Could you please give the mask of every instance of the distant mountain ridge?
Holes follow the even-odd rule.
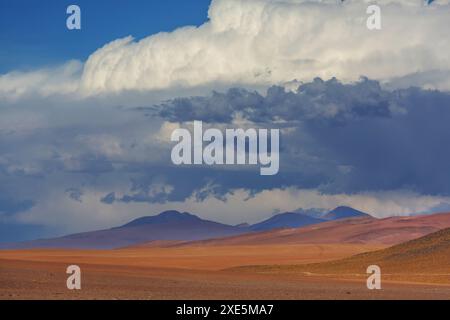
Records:
[[[312,217],[310,216],[298,213],[289,212],[287,213],[279,214],[272,217],[262,222],[250,226],[250,230],[255,231],[266,231],[278,228],[297,228],[309,225],[320,223],[327,220]]]
[[[111,249],[135,245],[141,243],[156,241],[196,241],[240,235],[246,233],[253,233],[286,228],[299,228],[322,223],[331,219],[336,220],[342,218],[371,217],[360,211],[346,207],[339,207],[325,215],[322,211],[323,218],[314,217],[315,210],[304,210],[305,213],[293,212],[282,213],[258,223],[251,225],[245,223],[234,226],[202,219],[197,216],[187,212],[180,212],[173,210],[163,212],[157,215],[138,218],[121,226],[109,229],[75,234],[51,239],[43,239],[13,243],[0,244],[0,248],[14,249],[35,248],[42,248]]]
[[[0,248],[14,249],[33,248],[53,248],[57,249],[61,248],[92,249],[111,249],[123,247],[145,242],[158,241],[192,241],[236,235],[248,232],[248,228],[237,227],[202,219],[194,215],[187,213],[181,213],[177,211],[165,211],[158,215],[139,218],[119,227],[109,229],[76,234],[50,239],[44,239],[8,244],[0,244]]]
[[[450,228],[450,213],[408,217],[393,217],[381,219],[362,217],[335,220],[293,229],[277,229],[254,233],[250,233],[218,239],[201,240],[201,244],[212,246],[247,245],[261,245],[265,244],[278,245],[301,244],[334,244],[351,243],[392,245],[415,239],[440,230],[446,228]]]
[[[368,214],[350,207],[341,206],[334,209],[335,210],[328,211],[321,209],[298,209],[293,212],[289,212],[278,214],[268,219],[256,224],[250,226],[250,230],[255,231],[267,231],[282,228],[298,228],[330,221],[353,218],[374,218]]]

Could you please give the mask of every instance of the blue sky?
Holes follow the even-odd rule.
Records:
[[[75,1],[59,0],[42,0],[38,1],[22,0],[0,0],[0,74],[19,69],[25,70],[61,63],[71,59],[84,60],[94,51],[110,41],[130,35],[138,39],[163,31],[171,31],[181,26],[203,24],[207,19],[207,13],[210,0],[197,0],[193,1],[175,0],[156,1],[136,0],[123,1],[119,0],[79,0]],[[71,4],[76,4],[80,6],[82,13],[82,31],[69,31],[66,27],[66,8]]]

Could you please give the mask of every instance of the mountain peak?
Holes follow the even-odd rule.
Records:
[[[235,227],[240,228],[246,228],[250,227],[250,224],[248,223],[243,223],[235,225]]]
[[[181,213],[181,212],[174,210],[170,210],[162,212],[158,215],[156,216],[161,217],[174,218],[181,217],[194,217],[194,215],[192,215],[186,212]]]
[[[154,224],[160,224],[174,222],[178,222],[197,221],[201,219],[196,216],[186,212],[181,213],[181,212],[173,210],[169,211],[165,211],[155,216],[149,216],[138,218],[122,226],[123,227],[131,227],[143,225]]]
[[[319,223],[324,221],[324,220],[316,218],[306,215],[300,213],[292,212],[284,212],[286,213],[281,213],[259,223],[255,224],[251,226],[251,230],[256,231],[264,231],[273,229],[278,228],[297,228],[313,224]]]
[[[350,218],[363,217],[372,217],[368,214],[363,212],[347,206],[339,206],[331,211],[323,217],[330,220],[334,220]]]

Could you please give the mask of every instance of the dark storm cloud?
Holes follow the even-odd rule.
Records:
[[[16,213],[25,211],[33,207],[34,206],[34,202],[30,200],[18,200],[0,195],[0,217],[4,217],[13,215]]]
[[[71,199],[73,200],[81,203],[82,201],[83,191],[78,188],[68,188],[66,191],[66,192]]]
[[[450,194],[450,186],[448,182],[450,178],[450,151],[448,147],[450,140],[450,131],[448,126],[450,119],[450,94],[414,89],[403,90],[395,93],[397,102],[406,112],[386,118],[372,117],[355,121],[350,121],[340,126],[330,126],[314,123],[309,123],[306,130],[314,137],[317,144],[325,150],[326,157],[331,157],[342,164],[350,165],[354,170],[344,178],[339,179],[331,186],[331,190],[341,189],[348,192],[364,190],[383,190],[399,188],[406,188],[427,194]]]
[[[364,78],[353,84],[343,84],[335,79],[328,81],[317,80],[300,86],[297,92],[289,92],[280,87],[271,87],[265,95],[240,89],[232,89],[225,93],[215,93],[208,97],[198,97],[178,99],[166,102],[159,114],[172,121],[183,121],[201,120],[212,123],[220,122],[231,123],[236,114],[261,126],[274,126],[274,121],[283,122],[278,126],[291,129],[291,133],[282,135],[282,147],[280,177],[273,179],[273,187],[278,186],[316,187],[327,193],[334,193],[388,190],[404,188],[427,194],[450,194],[450,152],[448,146],[450,142],[450,94],[413,88],[391,91],[382,89],[378,82]],[[226,181],[229,187],[235,184],[231,181]],[[282,179],[284,174],[291,179]],[[315,177],[305,180],[305,176]],[[261,189],[269,186],[262,184]]]
[[[135,202],[164,203],[166,202],[183,201],[192,196],[198,201],[202,201],[211,196],[225,201],[224,196],[234,189],[247,189],[252,195],[264,190],[301,184],[304,188],[312,188],[316,187],[318,181],[326,181],[327,177],[319,174],[298,172],[289,172],[281,173],[268,179],[259,175],[259,169],[251,170],[223,170],[199,167],[178,167],[170,166],[155,168],[144,171],[137,177],[132,178],[132,185],[130,189],[126,194],[119,196],[114,193],[106,194],[102,199],[103,203],[111,204],[117,201],[126,203]]]
[[[262,122],[271,122],[277,120],[325,120],[336,123],[367,117],[389,117],[395,110],[395,104],[397,100],[396,93],[382,90],[378,82],[364,78],[355,84],[343,84],[335,79],[324,81],[318,78],[311,82],[300,86],[298,92],[288,92],[282,87],[274,86],[268,89],[267,94],[264,96],[257,92],[251,92],[244,89],[234,88],[224,93],[215,92],[209,97],[180,98],[171,100],[161,105],[160,115],[168,120],[181,122],[197,120],[216,123],[231,123],[234,117],[238,114],[249,120],[257,123]]]
[[[37,239],[55,235],[57,232],[51,228],[39,225],[33,225],[13,223],[1,222],[0,220],[0,243],[16,242]]]

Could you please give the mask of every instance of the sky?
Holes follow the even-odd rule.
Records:
[[[109,0],[79,0],[75,1],[63,0],[56,1],[52,0],[32,1],[28,0],[1,0],[0,5],[0,39],[2,46],[0,64],[0,72],[4,73],[15,70],[29,70],[35,68],[60,64],[68,60],[86,60],[92,52],[110,41],[132,35],[138,39],[157,33],[172,30],[185,25],[199,25],[207,21],[207,12],[210,0],[183,1],[179,0],[153,1],[138,0],[133,1]],[[74,33],[65,27],[67,18],[66,9],[70,4],[76,4],[82,8],[82,29]]]
[[[366,27],[367,3],[357,0],[252,0],[172,1],[79,1],[82,29],[69,31],[65,25],[67,1],[0,1],[0,241],[15,241],[113,227],[139,217],[171,209],[191,212],[203,218],[230,224],[258,222],[280,212],[314,208],[328,210],[344,204],[380,217],[449,211],[450,205],[450,152],[446,147],[450,142],[450,40],[450,4],[448,0],[435,0],[430,5],[420,0],[378,0],[382,14],[382,30],[371,31]],[[174,166],[171,161],[171,133],[178,128],[191,128],[194,120],[202,120],[206,128],[276,128],[281,130],[280,173],[274,176],[260,176],[259,167],[225,166]]]

